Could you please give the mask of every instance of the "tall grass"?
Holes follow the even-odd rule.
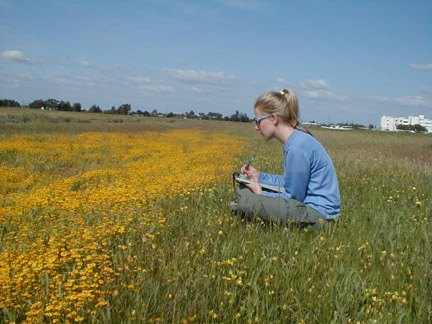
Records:
[[[230,211],[228,204],[235,196],[229,172],[217,183],[193,188],[175,196],[160,196],[150,205],[128,211],[128,223],[106,242],[115,279],[105,282],[102,289],[103,302],[75,320],[100,322],[229,323],[329,323],[371,322],[406,323],[432,323],[431,179],[432,145],[431,137],[426,135],[355,131],[343,132],[313,129],[313,133],[325,146],[333,159],[338,175],[342,197],[342,216],[335,224],[318,231],[304,231],[262,223],[258,219],[246,224]],[[192,121],[141,119],[122,117],[123,122],[107,127],[113,124],[102,118],[84,123],[71,114],[68,122],[61,121],[63,114],[53,117],[57,122],[38,121],[37,117],[16,112],[0,123],[2,141],[19,134],[77,134],[83,131],[96,130],[114,132],[141,132],[153,127],[161,131],[176,128],[202,128],[243,138],[243,144],[237,159],[232,162],[233,169],[240,167],[250,153],[256,156],[255,167],[272,172],[282,172],[282,148],[279,143],[262,141],[249,124]],[[7,322],[25,319],[23,309],[4,307],[0,320]],[[11,152],[0,152],[1,166],[15,167],[20,158]],[[95,210],[83,216],[97,229],[104,210]],[[144,229],[141,225],[144,212],[162,220]],[[68,321],[66,317],[44,317],[43,313],[38,315],[41,321]],[[14,230],[2,224],[2,242]],[[49,278],[41,276],[40,289],[47,289]],[[22,222],[42,216],[22,214]],[[38,172],[49,173],[49,169],[42,169]],[[32,303],[32,296],[27,296],[28,303]],[[8,248],[2,243],[2,251]]]

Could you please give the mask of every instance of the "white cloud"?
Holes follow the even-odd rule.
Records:
[[[164,68],[163,72],[182,82],[186,83],[201,84],[218,84],[228,82],[236,79],[235,75],[227,75],[223,72],[198,71],[192,70],[165,69]]]
[[[306,97],[314,99],[320,99],[341,102],[346,101],[350,98],[349,97],[345,95],[338,95],[331,92],[327,90],[303,90],[303,95]]]
[[[3,80],[7,80],[7,84],[3,85],[2,86],[1,84],[2,88],[8,86],[21,87],[26,84],[38,81],[36,76],[30,73],[18,72],[11,73],[9,72],[4,72],[3,76]]]
[[[80,67],[87,68],[95,70],[97,70],[102,73],[112,73],[117,75],[118,74],[123,74],[124,72],[120,67],[113,65],[105,65],[99,64],[85,60],[81,60],[76,63],[78,63]]]
[[[409,97],[405,97],[395,98],[395,102],[402,105],[409,106],[426,106],[428,105],[428,101],[425,97],[417,96],[407,96]]]
[[[303,93],[306,97],[318,99],[316,98],[328,98],[331,96],[331,92],[330,92],[326,90],[303,90]]]
[[[23,52],[16,50],[9,50],[2,52],[2,57],[7,60],[12,61],[24,63],[31,63],[31,60],[27,57],[25,56]]]
[[[432,64],[430,63],[426,63],[428,64],[410,64],[410,66],[412,69],[419,70],[432,70]]]
[[[432,93],[432,85],[424,85],[426,86],[422,86],[420,89],[421,92],[426,93]]]
[[[140,92],[155,93],[168,93],[170,94],[175,93],[175,89],[172,87],[168,85],[164,84],[160,82],[159,83],[146,76],[142,75],[128,75],[130,76],[126,76],[126,80],[130,82],[131,82],[133,88],[138,91]]]
[[[217,93],[221,93],[224,90],[223,87],[216,85],[202,85],[198,86],[193,86],[191,89],[192,92],[203,94]]]
[[[107,85],[108,80],[102,76],[90,75],[76,76],[68,74],[62,73],[57,73],[57,74],[50,76],[47,78],[42,78],[45,84],[53,86],[60,86],[58,85],[64,86],[71,87],[88,90],[90,86],[94,89],[96,87],[102,87]]]
[[[286,80],[280,77],[278,77],[277,79],[276,77],[276,82],[284,85],[287,85],[288,83]]]
[[[101,76],[97,76],[91,75],[93,76],[86,75],[85,76],[81,76],[76,78],[78,80],[90,85],[96,85],[100,83],[108,81],[103,77]]]
[[[221,0],[222,3],[227,6],[236,8],[242,10],[253,10],[251,11],[261,10],[265,8],[267,4],[266,2],[257,0]]]
[[[125,78],[133,83],[139,84],[146,83],[150,83],[151,81],[151,79],[145,76],[128,76]]]
[[[326,81],[322,80],[323,79],[320,79],[316,80],[308,80],[301,83],[301,87],[306,90],[325,90],[329,89],[328,85],[327,85]]]
[[[212,92],[208,90],[201,87],[197,87],[195,86],[191,88],[192,92],[199,93],[209,93]]]
[[[315,80],[308,80],[301,83],[300,85],[303,95],[308,98],[316,99],[320,99],[334,101],[340,101],[338,102],[347,101],[349,98],[345,95],[339,95],[334,93],[329,90],[329,87],[326,81],[322,79]]]
[[[146,92],[159,93],[166,93],[170,94],[175,93],[175,91],[173,87],[167,85],[147,84],[143,84],[138,87],[138,90]]]
[[[82,60],[79,62],[79,65],[83,67],[88,67],[92,65],[87,61],[83,60]]]
[[[414,107],[424,106],[428,106],[431,104],[430,103],[427,98],[420,96],[415,96],[397,97],[393,98],[381,96],[374,96],[370,98],[374,101],[382,103],[396,104],[398,105]]]

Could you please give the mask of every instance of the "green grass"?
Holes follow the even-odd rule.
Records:
[[[226,128],[227,123],[222,121],[196,120],[173,118],[147,117],[137,116],[128,116],[100,113],[96,113],[53,111],[43,111],[35,109],[25,108],[0,108],[0,139],[17,134],[54,134],[58,133],[67,134],[74,134],[82,132],[96,131],[103,132],[130,132],[153,131],[166,131],[171,129],[192,128],[196,129],[219,128]]]
[[[138,264],[147,265],[152,271],[137,276],[136,282],[146,282],[138,293],[117,298],[115,309],[121,309],[123,305],[130,305],[123,316],[150,319],[160,318],[165,322],[175,322],[195,316],[202,322],[298,322],[302,321],[318,323],[339,322],[430,322],[432,309],[430,192],[432,192],[429,163],[431,156],[430,137],[401,134],[391,134],[367,132],[337,133],[316,130],[315,134],[328,148],[334,159],[339,176],[343,202],[343,216],[334,226],[315,232],[305,232],[259,223],[243,224],[226,208],[226,202],[234,197],[228,182],[215,187],[211,193],[201,191],[193,199],[172,203],[176,215],[168,220],[168,229],[158,236],[155,257],[141,254],[132,248],[129,254],[138,256]],[[258,157],[257,165],[278,172],[281,164],[280,145],[276,143],[264,143],[252,135],[251,148]],[[184,204],[187,208],[180,213],[178,207]]]
[[[154,208],[170,216],[162,228],[154,228],[152,233],[136,233],[133,222],[140,223],[140,210],[136,211],[129,226],[112,246],[120,279],[106,287],[109,304],[86,321],[105,322],[128,322],[273,323],[331,323],[369,322],[404,323],[432,323],[432,244],[431,185],[432,138],[427,135],[357,131],[344,132],[312,129],[313,134],[322,142],[332,157],[338,174],[342,199],[342,216],[334,225],[318,231],[303,231],[261,223],[258,219],[246,225],[229,211],[228,204],[235,197],[229,174],[223,182],[210,187],[196,189],[194,194],[168,201],[162,198]],[[85,131],[128,131],[165,130],[175,128],[210,128],[244,137],[247,147],[247,154],[240,156],[233,167],[240,167],[251,153],[257,157],[255,166],[270,172],[282,172],[282,146],[276,142],[264,142],[253,130],[252,125],[227,122],[192,121],[116,116],[0,109],[0,140],[16,134],[66,133],[71,135]],[[2,152],[0,163],[9,164],[14,158],[14,152]],[[128,260],[129,268],[122,268],[122,260]],[[3,319],[15,319],[4,312]],[[153,240],[145,239],[146,235],[155,235]],[[89,214],[89,221],[98,216]],[[120,244],[126,248],[116,248]]]

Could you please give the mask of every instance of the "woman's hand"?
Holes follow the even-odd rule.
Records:
[[[260,195],[262,193],[262,189],[261,185],[257,182],[255,182],[248,184],[243,184],[246,186],[253,192],[256,194]]]
[[[252,166],[249,165],[245,165],[241,167],[241,173],[247,178],[255,181],[255,179],[257,183],[260,175],[260,171],[256,169]]]
[[[260,171],[249,165],[244,165],[241,169],[241,173],[247,178],[253,181],[253,183],[249,184],[244,184],[255,193],[257,194],[261,194],[262,192],[262,187],[259,185],[258,180],[260,175]]]

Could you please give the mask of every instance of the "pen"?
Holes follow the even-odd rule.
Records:
[[[247,170],[249,170],[249,168],[251,164],[255,159],[255,157],[253,156],[251,156],[245,168]]]

